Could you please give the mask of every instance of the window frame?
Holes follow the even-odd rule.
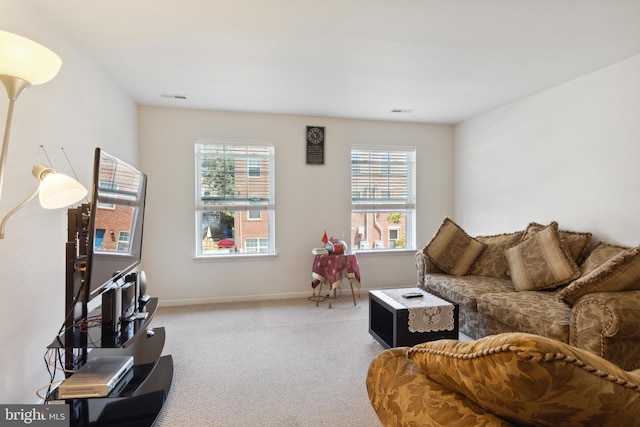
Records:
[[[214,259],[222,257],[265,256],[275,255],[275,145],[273,141],[239,140],[208,138],[195,138],[194,145],[195,169],[194,173],[195,193],[195,259]],[[214,215],[220,211],[234,216],[233,225],[236,230],[233,236],[237,243],[242,242],[241,251],[226,251],[214,252],[209,248],[205,252],[202,235],[202,228],[207,225],[202,219],[207,212]],[[239,184],[246,192],[244,196],[238,198],[235,190],[220,197],[204,197],[203,187],[202,163],[205,158],[209,158],[213,161],[233,162],[233,169],[230,173],[225,169],[225,174],[231,173],[235,176],[233,183],[234,187],[242,173],[244,182]],[[253,236],[245,236],[241,225],[245,221],[257,222],[264,221],[267,235]],[[247,251],[245,243],[248,239],[259,239],[268,241],[266,251]],[[250,211],[260,211],[260,219],[248,219]],[[253,193],[253,185],[259,182],[260,194]],[[258,249],[264,249],[265,245],[258,244]],[[212,154],[207,153],[210,147]],[[237,169],[245,167],[244,171]]]
[[[248,210],[247,213],[247,221],[260,221],[262,218],[262,211],[260,210]],[[253,216],[257,211],[258,215],[259,216],[255,217]]]
[[[351,173],[351,224],[352,234],[350,243],[353,247],[353,251],[360,252],[400,251],[402,250],[415,251],[416,243],[415,227],[416,209],[416,147],[409,146],[371,145],[365,145],[353,144],[350,151]],[[400,225],[388,224],[383,234],[387,239],[387,244],[380,247],[380,242],[365,233],[363,240],[359,241],[355,237],[357,227],[359,235],[363,226],[353,220],[359,214],[375,214],[387,216],[392,213],[399,213],[403,215],[404,225],[404,237]],[[390,244],[388,232],[392,229],[397,230],[398,238],[394,240],[394,247]],[[400,248],[395,248],[395,241],[404,238],[404,246]],[[397,162],[400,158],[405,158],[405,162]],[[369,243],[364,245],[360,242]]]

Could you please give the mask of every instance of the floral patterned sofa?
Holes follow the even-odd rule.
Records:
[[[405,347],[386,350],[372,361],[367,375],[366,384],[372,406],[384,426],[445,426],[449,427],[484,426],[637,426],[640,412],[640,371],[628,372],[612,363],[589,352],[552,339],[526,333],[505,333],[471,341],[443,340],[420,344],[411,348]]]
[[[474,339],[507,332],[525,332],[551,338],[588,351],[611,361],[626,370],[640,369],[640,247],[624,247],[601,242],[591,245],[591,233],[560,230],[556,221],[546,226],[531,222],[523,231],[498,235],[472,237],[447,217],[434,237],[415,257],[418,275],[418,286],[434,294],[459,305],[459,330]]]

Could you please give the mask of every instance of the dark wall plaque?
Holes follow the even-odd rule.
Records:
[[[306,164],[324,164],[324,155],[325,133],[325,127],[310,126],[306,126],[306,137],[307,155]]]

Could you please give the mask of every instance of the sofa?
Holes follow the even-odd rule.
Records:
[[[509,332],[523,332],[553,339],[590,352],[614,363],[624,370],[640,369],[640,247],[626,247],[600,241],[592,242],[592,233],[564,230],[555,222],[544,225],[533,222],[520,231],[490,236],[471,236],[450,218],[446,218],[430,242],[415,254],[418,286],[459,306],[459,330],[473,339]]]
[[[521,333],[503,333],[482,338],[475,341],[440,340],[409,347],[392,348],[383,352],[371,362],[366,380],[366,385],[371,403],[379,419],[385,427],[418,426],[475,427],[490,426],[587,426],[614,427],[638,425],[640,410],[640,371],[629,372],[600,357],[562,342],[537,335]]]

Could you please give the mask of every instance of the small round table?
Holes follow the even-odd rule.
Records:
[[[316,306],[318,306],[322,287],[325,283],[329,285],[330,291],[334,291],[340,284],[343,278],[348,279],[351,289],[354,305],[356,305],[355,295],[353,289],[354,283],[359,290],[360,286],[360,274],[359,265],[355,254],[330,254],[326,255],[315,255],[314,258],[312,272],[312,289],[320,285],[316,302]]]

